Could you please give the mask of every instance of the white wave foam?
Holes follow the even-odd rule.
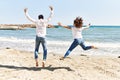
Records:
[[[19,39],[15,37],[5,38],[7,37],[0,37],[0,41],[13,42],[19,42],[30,43],[35,41],[32,39]]]
[[[80,47],[75,48],[72,52],[72,53],[79,54],[87,54],[87,53],[95,55],[96,53],[97,55],[101,54],[99,55],[103,54],[101,55],[106,54],[119,54],[120,50],[120,43],[110,43],[100,42],[102,43],[94,42],[87,42],[86,40],[85,44],[88,45],[93,45],[99,48],[97,49],[99,50],[92,50],[94,49],[86,51],[85,51]],[[4,37],[0,37],[0,47],[8,47],[17,49],[21,50],[34,51],[35,44],[35,40],[33,39],[20,39],[13,37],[8,38]],[[70,41],[47,41],[48,51],[49,52],[64,54],[70,46],[72,42]],[[40,50],[38,51],[42,52],[42,49],[40,45]]]
[[[85,44],[88,45],[93,45],[99,47],[103,47],[103,48],[107,47],[112,48],[120,48],[120,43],[116,43],[106,42],[100,42],[102,43],[98,42],[87,42],[86,40]],[[36,41],[33,39],[19,39],[15,37],[5,38],[7,37],[0,37],[0,41],[13,42],[17,42],[28,43],[32,43]],[[59,45],[64,46],[66,45],[67,47],[69,45],[70,46],[72,42],[70,41],[48,41],[46,42],[50,45],[61,46]]]

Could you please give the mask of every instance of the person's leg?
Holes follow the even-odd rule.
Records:
[[[75,47],[78,46],[78,42],[77,39],[74,39],[74,40],[70,47],[67,51],[64,56],[65,59]]]
[[[80,45],[84,50],[88,50],[92,48],[92,46],[85,46],[84,42],[82,41],[80,44]]]
[[[39,37],[36,36],[35,45],[34,57],[36,62],[36,68],[38,65],[38,54],[40,42]]]
[[[43,58],[42,67],[46,66],[45,65],[45,62],[47,58],[47,47],[46,43],[47,45],[45,38],[42,38],[42,45],[44,54],[43,52]]]

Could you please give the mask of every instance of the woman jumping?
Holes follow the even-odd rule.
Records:
[[[59,21],[58,25],[68,29],[71,29],[72,31],[73,36],[74,40],[70,47],[65,54],[64,57],[60,58],[60,60],[62,60],[66,58],[70,53],[73,49],[79,45],[84,49],[82,50],[86,50],[93,49],[91,48],[98,49],[94,46],[85,46],[84,41],[82,36],[82,32],[85,28],[86,29],[90,27],[90,23],[88,26],[84,27],[83,26],[83,21],[81,17],[77,17],[74,21],[74,22],[73,26],[66,26],[62,25]]]

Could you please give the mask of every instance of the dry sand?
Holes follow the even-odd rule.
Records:
[[[20,51],[12,49],[0,49],[0,80],[120,80],[120,58],[108,56],[82,56],[84,55],[74,56],[70,55],[69,58],[64,59],[66,60],[61,61],[58,59],[62,56],[54,53],[49,53],[48,55],[47,64],[46,62],[46,67],[44,68],[41,67],[42,58],[42,54],[39,54],[39,67],[37,68],[35,68],[35,62],[33,57],[33,53],[31,52]]]

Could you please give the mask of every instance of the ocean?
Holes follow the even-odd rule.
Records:
[[[83,36],[86,45],[93,45],[99,48],[96,50],[92,49],[87,51],[82,50],[82,48],[78,46],[71,52],[71,54],[80,55],[80,54],[95,55],[120,55],[120,26],[92,26],[88,29],[83,31]],[[35,39],[36,33],[35,28],[25,28],[27,29],[19,30],[0,30],[0,48],[8,48],[6,47],[17,49],[19,50],[32,51],[34,52],[35,43]],[[71,30],[70,30],[60,27],[56,28],[47,28],[47,34],[46,38],[47,40],[48,52],[51,53],[51,52],[55,54],[64,54],[67,50],[71,44],[73,40]],[[42,52],[42,49],[41,46],[39,52],[43,53]]]

